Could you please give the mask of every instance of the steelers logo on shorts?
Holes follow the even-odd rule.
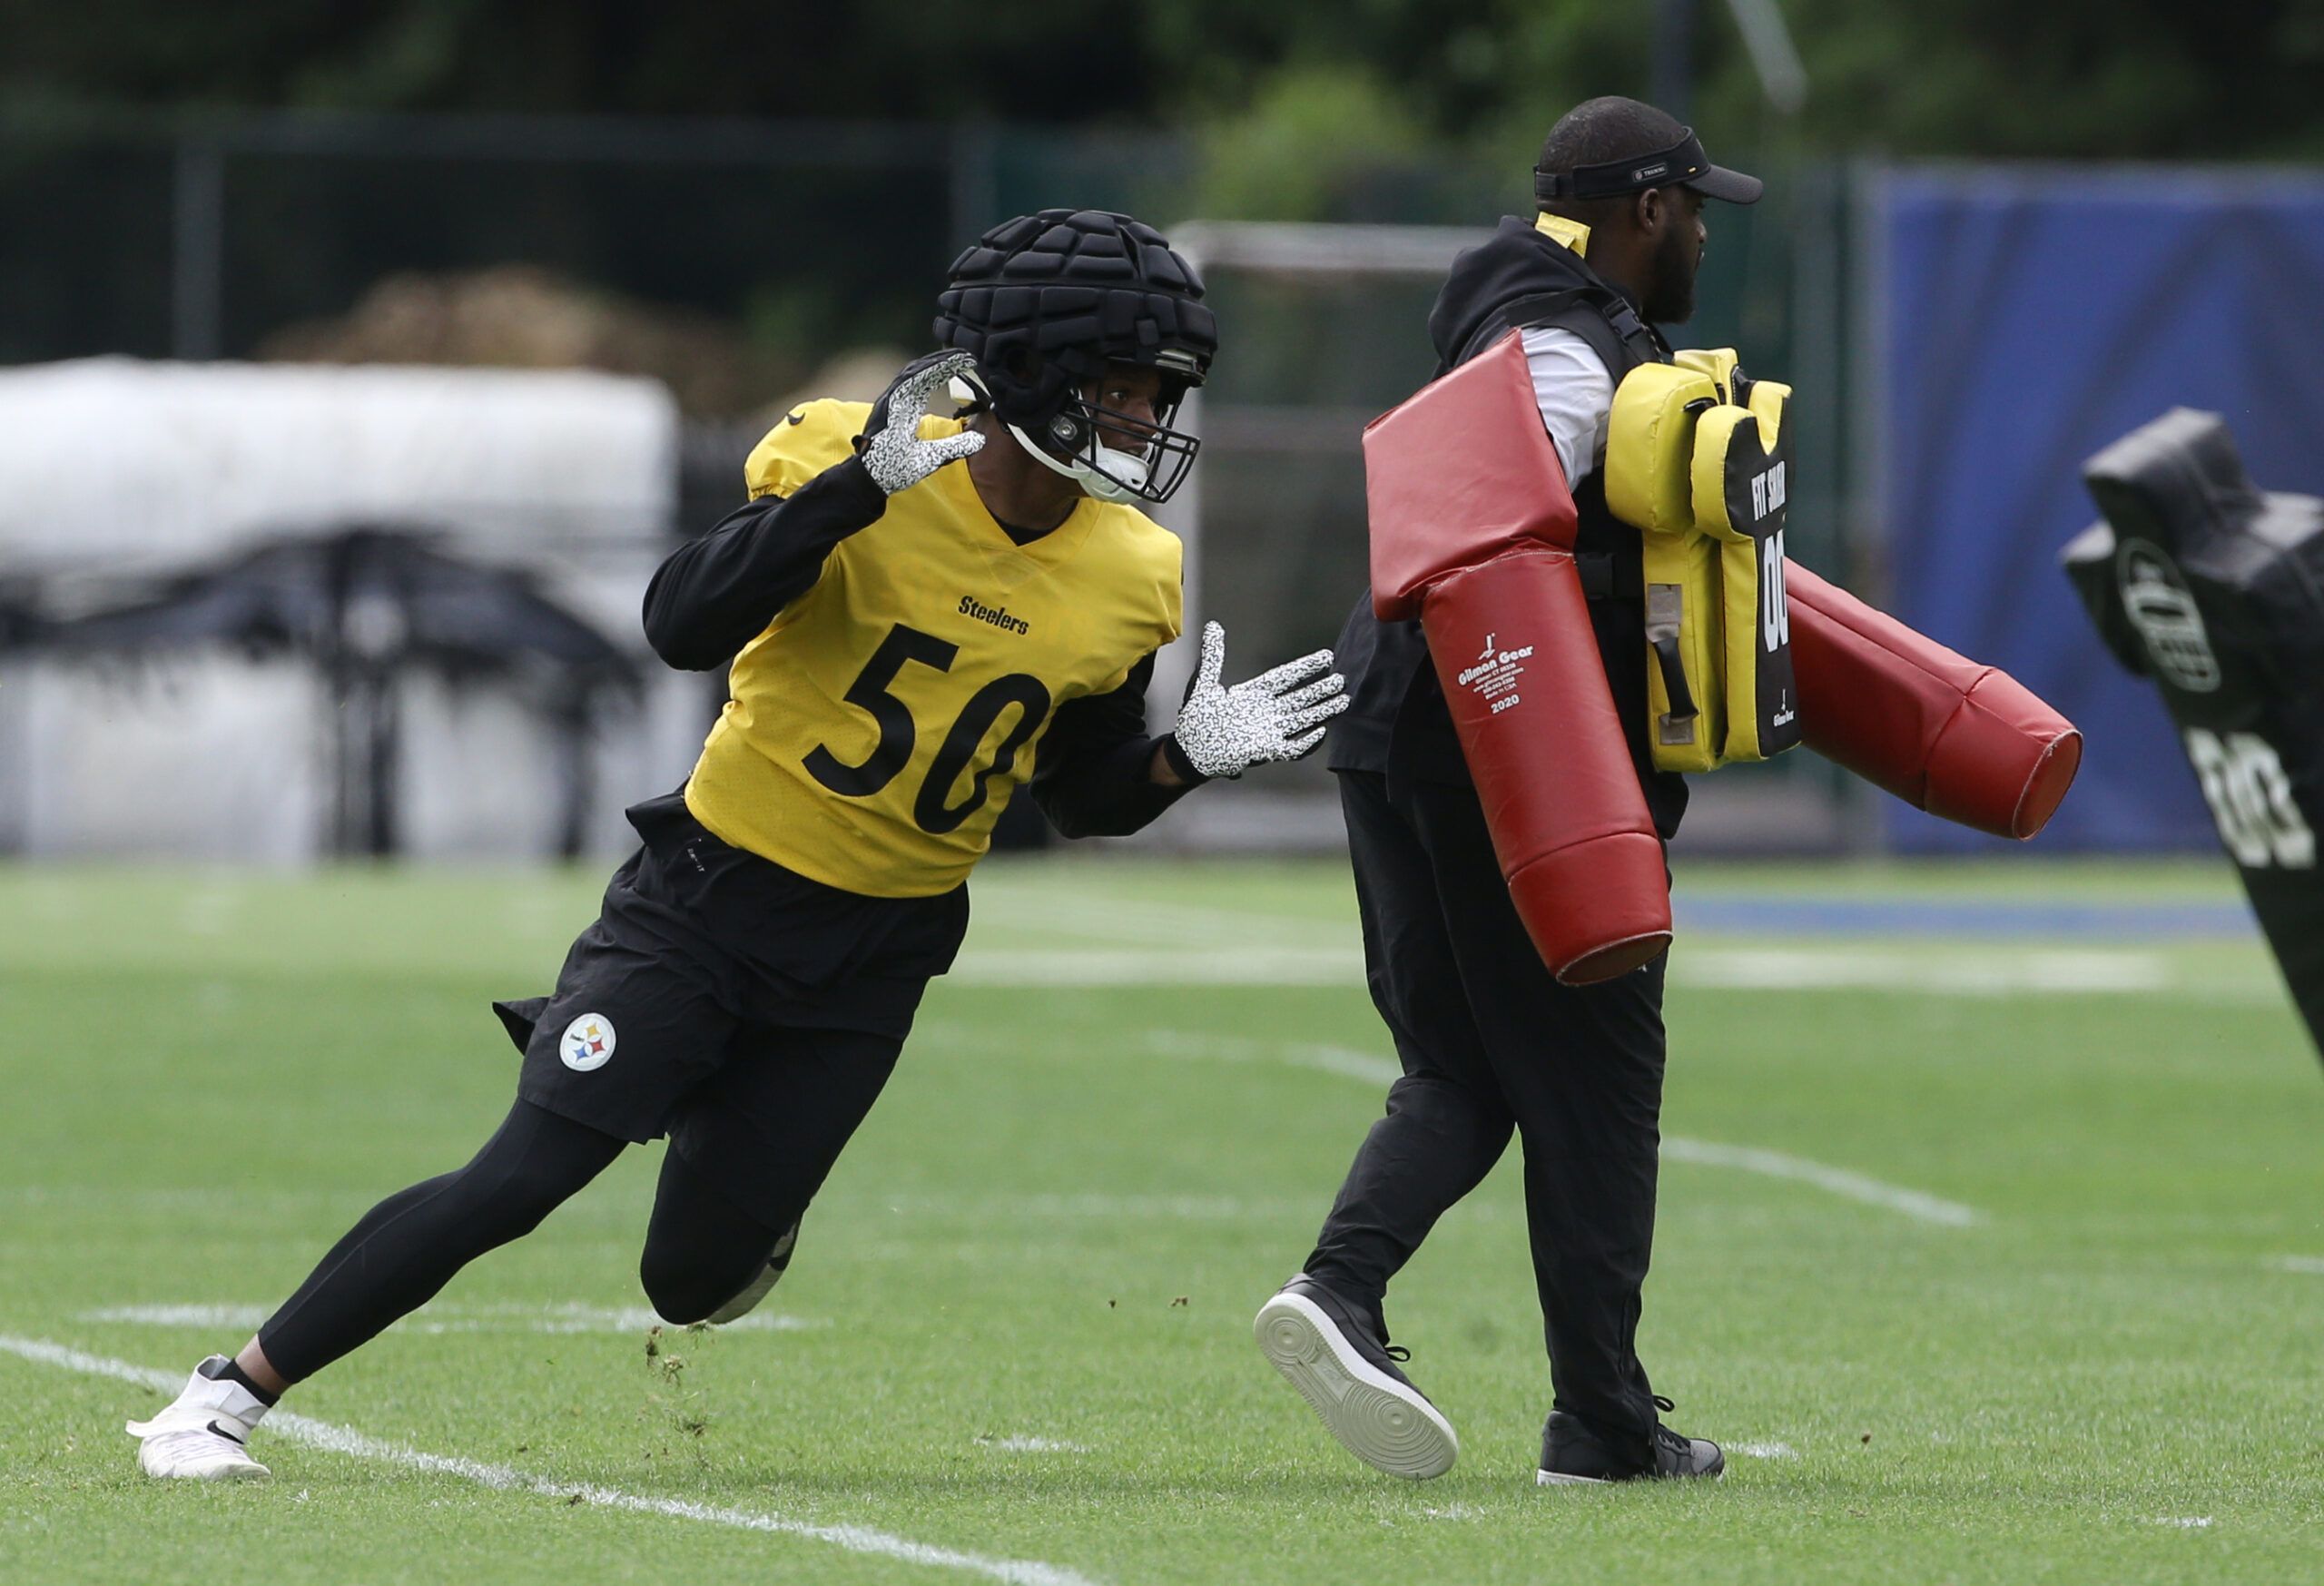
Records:
[[[562,1038],[559,1054],[566,1067],[577,1072],[588,1072],[599,1069],[611,1059],[615,1049],[616,1037],[613,1023],[602,1015],[591,1012],[579,1015],[569,1023]]]

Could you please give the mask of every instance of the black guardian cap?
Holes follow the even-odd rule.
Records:
[[[932,329],[939,344],[971,353],[991,409],[1037,454],[1062,454],[1093,493],[1110,499],[1167,500],[1183,480],[1199,443],[1170,428],[1186,391],[1203,383],[1216,347],[1216,324],[1196,271],[1157,231],[1128,216],[1107,212],[1050,209],[996,226],[954,260]],[[1081,392],[1116,363],[1154,368],[1164,377],[1152,424],[1089,403]],[[1104,443],[1126,438],[1143,445],[1143,452],[1127,452]]]

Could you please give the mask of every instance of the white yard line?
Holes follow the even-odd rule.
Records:
[[[1264,947],[1191,949],[1121,948],[987,949],[972,946],[964,951],[948,979],[967,985],[1031,989],[1074,987],[1265,985],[1360,986],[1364,978],[1361,952],[1352,948]]]
[[[1664,1159],[1749,1172],[1805,1183],[1832,1194],[1900,1213],[1914,1219],[1950,1226],[1966,1226],[1982,1220],[1975,1208],[1833,1166],[1769,1149],[1665,1136],[1660,1148]],[[1211,1037],[1190,1031],[1162,1029],[1147,1032],[1148,1049],[1161,1056],[1239,1061],[1270,1061],[1318,1069],[1373,1086],[1387,1085],[1400,1076],[1401,1067],[1389,1059],[1352,1049],[1321,1044],[1276,1044],[1246,1038]]]
[[[1970,1207],[1833,1166],[1769,1149],[1666,1136],[1660,1144],[1663,1158],[1700,1166],[1729,1168],[1797,1181],[1864,1204],[1883,1207],[1918,1220],[1948,1226],[1968,1226],[1982,1220],[1981,1214]]]
[[[227,1304],[182,1304],[108,1307],[81,1312],[74,1319],[83,1323],[122,1324],[191,1328],[215,1328],[239,1331],[255,1329],[270,1314],[264,1305]]]
[[[1402,1075],[1401,1066],[1393,1060],[1357,1049],[1320,1043],[1301,1043],[1280,1049],[1280,1060],[1291,1065],[1334,1074],[1375,1086],[1392,1083]]]
[[[2289,1273],[2324,1276],[2324,1256],[2291,1255],[2266,1258],[2265,1264],[2271,1268]]]
[[[1837,943],[1758,948],[1683,945],[1670,959],[1670,983],[1682,990],[1756,992],[1853,990],[1942,997],[2082,996],[2170,996],[2239,1003],[2279,1000],[2281,991],[2272,980],[2221,978],[2184,970],[2170,955],[2146,949],[2116,948],[1999,950],[1923,947],[1905,951]],[[1361,988],[1364,978],[1361,951],[1354,943],[1286,941],[1298,921],[1243,943],[1220,934],[1179,943],[1121,931],[1118,919],[1092,919],[1069,945],[968,946],[950,979],[971,986],[1022,988],[1255,985]]]
[[[431,1335],[516,1332],[563,1335],[632,1332],[665,1325],[655,1312],[644,1306],[608,1307],[567,1304],[550,1305],[504,1305],[431,1306],[393,1325],[389,1330]],[[77,1321],[190,1328],[254,1329],[271,1313],[262,1305],[177,1304],[104,1307],[78,1314]],[[830,1321],[770,1314],[751,1315],[724,1325],[727,1331],[800,1331],[829,1326]]]
[[[1155,944],[1197,946],[1247,941],[1256,943],[1278,943],[1288,933],[1353,934],[1353,922],[1184,904],[1124,895],[1042,892],[1021,896],[988,889],[980,882],[978,898],[986,918],[1004,929],[1035,933],[1092,936],[1134,947]]]
[[[2181,989],[2171,958],[2152,951],[2100,949],[1947,951],[1804,947],[1756,949],[1712,949],[1672,954],[1670,978],[1682,986],[1722,990],[1896,990],[1967,996],[2174,991]]]
[[[1223,1221],[1281,1216],[1283,1205],[1249,1203],[1236,1197],[1212,1195],[1122,1194],[1100,1192],[1033,1193],[972,1197],[900,1197],[882,1202],[923,1217],[952,1211],[982,1219],[997,1217],[1027,1221],[1120,1221],[1124,1220]]]
[[[297,1442],[334,1453],[450,1476],[492,1489],[528,1492],[600,1507],[691,1520],[758,1532],[803,1537],[850,1551],[936,1568],[957,1570],[1019,1586],[1095,1586],[1088,1576],[1041,1561],[1003,1559],[920,1542],[864,1526],[817,1524],[764,1512],[710,1505],[561,1481],[506,1466],[425,1452],[375,1438],[346,1427],[278,1409],[268,1415],[265,1425]],[[0,1350],[34,1363],[128,1383],[167,1394],[181,1388],[183,1377],[79,1351],[53,1342],[0,1335]]]
[[[1385,1086],[1401,1076],[1401,1067],[1392,1059],[1355,1049],[1323,1043],[1286,1043],[1165,1029],[1147,1031],[1146,1048],[1156,1055],[1174,1058],[1261,1063],[1314,1069],[1371,1086]]]

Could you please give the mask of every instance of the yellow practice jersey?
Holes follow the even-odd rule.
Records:
[[[1020,547],[983,506],[965,464],[951,464],[888,499],[883,515],[832,550],[813,587],[783,608],[731,664],[730,694],[685,790],[688,809],[720,839],[832,887],[884,898],[940,894],[960,883],[988,848],[993,825],[1018,783],[1032,772],[1034,746],[1059,704],[1121,686],[1132,666],[1180,633],[1182,549],[1177,537],[1134,508],[1086,497],[1059,528]],[[751,496],[788,495],[848,455],[870,412],[866,404],[813,401],[778,424],[753,451],[745,470]],[[959,421],[923,418],[922,438],[957,433]]]

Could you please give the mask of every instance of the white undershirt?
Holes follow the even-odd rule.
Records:
[[[1569,489],[1601,464],[1615,385],[1606,366],[1587,342],[1572,331],[1556,328],[1526,329],[1522,340],[1539,410],[1564,468]]]

